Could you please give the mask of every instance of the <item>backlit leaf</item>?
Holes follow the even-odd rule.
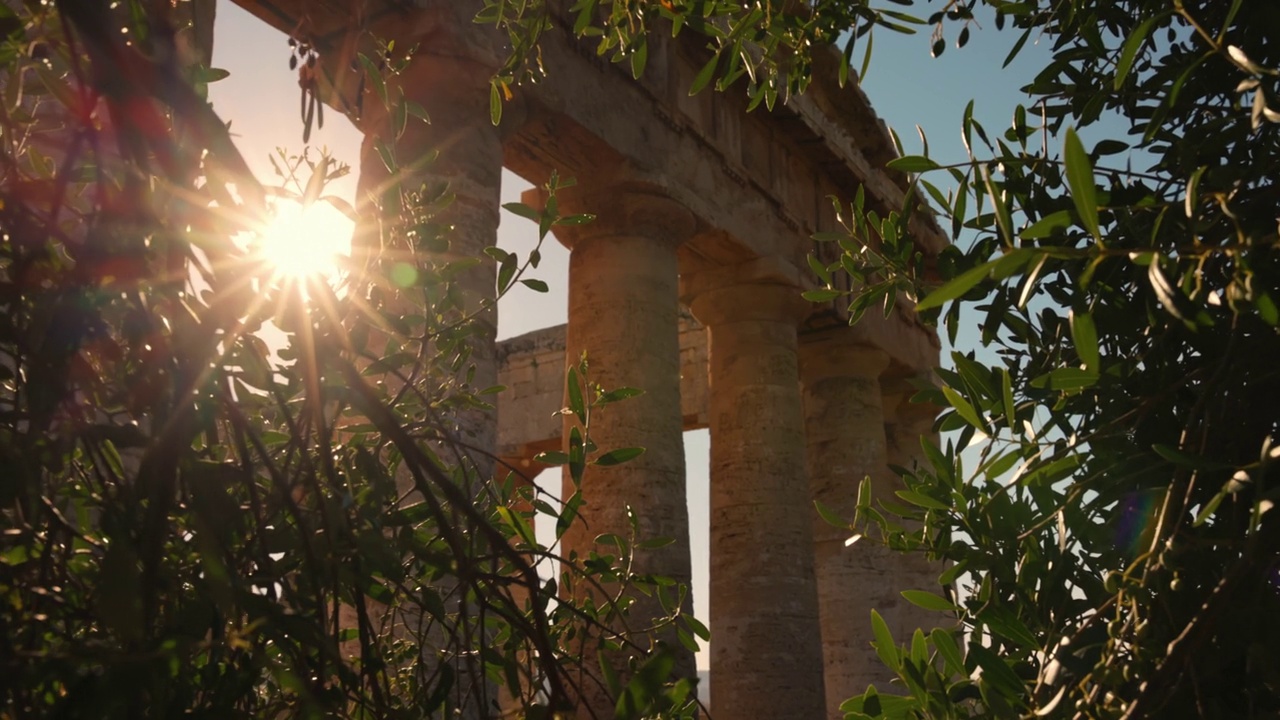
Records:
[[[1097,196],[1092,163],[1073,127],[1067,129],[1064,147],[1064,160],[1071,197],[1083,226],[1101,243],[1101,238],[1098,215]]]

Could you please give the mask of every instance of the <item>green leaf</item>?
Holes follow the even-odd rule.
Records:
[[[1008,370],[1004,368],[1000,368],[1002,399],[1006,419],[1008,426],[1012,428],[1016,420],[1016,407],[1012,387],[1012,377]]]
[[[406,111],[409,115],[429,124],[430,120],[429,116],[424,107],[420,103],[405,99],[405,105]]]
[[[828,302],[842,295],[842,291],[826,288],[807,290],[801,296],[810,302],[819,303]]]
[[[1099,348],[1097,331],[1092,316],[1087,312],[1079,312],[1071,311],[1070,316],[1070,326],[1073,342],[1077,352],[1087,371],[1095,375],[1099,374],[1101,362]]]
[[[620,465],[637,457],[645,452],[644,448],[636,447],[617,449],[606,453],[596,458],[594,462],[595,465],[604,467]]]
[[[1192,523],[1194,527],[1199,527],[1205,523],[1215,512],[1229,493],[1225,485],[1224,488],[1214,495],[1197,514]]]
[[[532,547],[537,545],[535,534],[533,530],[522,515],[513,511],[508,507],[499,505],[496,509],[503,522],[513,529],[525,543]]]
[[[1022,49],[1034,30],[1036,29],[1034,25],[1029,25],[1023,32],[1010,51],[1006,56],[1002,64],[1002,68],[1008,67],[1011,62],[1015,59]]]
[[[1073,202],[1081,221],[1100,244],[1102,240],[1099,227],[1097,196],[1092,163],[1073,127],[1067,129],[1064,147],[1064,158],[1068,182]]]
[[[815,255],[811,253],[806,257],[810,268],[819,279],[825,284],[829,285],[831,282],[831,274],[826,265],[819,261]]]
[[[1060,230],[1070,227],[1071,223],[1071,213],[1066,210],[1060,210],[1045,216],[1020,232],[1020,237],[1025,240],[1033,240],[1046,238],[1051,236]]]
[[[386,107],[388,99],[385,83],[381,72],[375,63],[364,53],[359,53],[358,59],[364,70],[366,81],[373,87],[381,102]]]
[[[973,159],[973,155],[971,139],[972,127],[972,118],[974,109],[975,101],[971,99],[967,104],[962,116],[961,138],[970,159]],[[959,194],[963,194],[966,192],[963,186],[959,189]],[[953,173],[960,173],[956,169]],[[957,175],[957,182],[961,178]]]
[[[579,3],[577,16],[576,16],[573,28],[573,34],[580,37],[589,26],[596,10],[597,4],[595,0]]]
[[[983,671],[980,678],[980,682],[990,685],[1007,698],[1021,703],[1020,698],[1025,692],[1025,688],[1022,682],[1009,666],[995,653],[987,647],[975,642],[969,645],[969,658]]]
[[[874,31],[867,33],[867,40],[866,47],[863,54],[863,59],[860,65],[858,77],[860,82],[864,80],[869,73],[869,69],[874,47]]]
[[[938,583],[941,585],[951,585],[968,567],[969,561],[967,558],[946,568],[938,577]]]
[[[512,254],[496,246],[488,246],[483,249],[483,254],[494,259],[496,261],[500,263],[507,262],[512,256]]]
[[[858,490],[856,497],[856,507],[860,510],[871,508],[872,496],[870,475],[863,477],[859,483]]]
[[[402,90],[400,100],[394,104],[392,108],[392,117],[393,137],[397,140],[401,139],[407,126],[408,116],[405,97],[404,99]]]
[[[638,47],[631,53],[631,67],[633,78],[638,80],[643,74],[647,61],[648,52],[647,43],[645,36],[641,36]]]
[[[567,379],[566,386],[570,411],[574,413],[580,423],[586,423],[585,413],[586,409],[583,401],[582,390],[576,369],[572,367],[567,371]]]
[[[219,68],[204,67],[203,65],[197,65],[191,69],[191,76],[192,82],[209,84],[214,83],[229,77],[231,73],[225,69]]]
[[[981,615],[980,622],[985,623],[990,630],[999,636],[1017,643],[1023,648],[1029,650],[1039,650],[1039,644],[1037,640],[1023,621],[1009,610],[1001,607],[988,607]],[[970,645],[971,653],[974,647]]]
[[[1011,451],[997,456],[980,468],[987,478],[993,481],[1002,480],[1002,476],[1010,470],[1023,457],[1016,451]]]
[[[919,492],[908,490],[895,491],[895,495],[912,504],[921,507],[938,510],[948,510],[948,506],[927,495]]]
[[[957,675],[964,674],[964,663],[958,647],[950,633],[940,628],[935,628],[930,634],[931,640],[946,664],[945,670],[948,674]]]
[[[1039,466],[1023,475],[1020,479],[1022,485],[1028,487],[1047,487],[1067,477],[1078,469],[1085,461],[1084,456],[1078,453],[1073,453],[1064,457],[1058,458],[1046,464]]]
[[[1184,202],[1184,207],[1186,218],[1194,218],[1198,197],[1198,185],[1201,178],[1208,168],[1204,165],[1196,169],[1189,179]]]
[[[937,163],[928,157],[912,155],[900,157],[890,161],[885,165],[889,169],[904,172],[923,172],[936,169],[940,167]]]
[[[517,270],[517,266],[513,256],[509,255],[500,264],[497,277],[497,292],[500,294],[506,291],[510,285]]]
[[[396,161],[392,149],[385,142],[380,139],[375,139],[375,148],[379,156],[388,172],[394,175],[398,170],[398,165]]]
[[[583,497],[580,491],[575,491],[568,501],[566,501],[559,516],[556,520],[556,538],[560,539],[569,528],[577,517],[579,509],[584,501]]]
[[[838,86],[843,89],[847,82],[851,66],[852,58],[852,51],[854,47],[856,36],[852,34],[846,41],[842,51],[842,58],[838,66]]]
[[[914,666],[921,667],[927,662],[928,656],[927,646],[924,633],[922,629],[916,628],[912,634],[910,650],[910,657],[911,661]]]
[[[927,610],[946,612],[958,612],[960,608],[945,598],[930,592],[921,590],[905,590],[901,592],[902,597],[912,604]]]
[[[1077,390],[1091,386],[1096,383],[1099,377],[1098,373],[1084,369],[1067,367],[1069,368],[1059,368],[1030,380],[1031,387],[1043,389],[1064,391]]]
[[[934,184],[922,179],[919,182],[938,206],[941,209],[948,212],[950,211],[951,205],[947,198]]]
[[[549,288],[546,282],[536,279],[525,279],[520,281],[523,285],[536,292],[543,293],[548,292]]]
[[[704,641],[709,641],[711,636],[708,627],[692,615],[681,615],[683,619],[689,627],[698,637]]]
[[[1149,18],[1137,26],[1125,42],[1116,66],[1116,74],[1113,87],[1117,90],[1121,88],[1130,70],[1138,52],[1144,43],[1150,31],[1156,22],[1164,18],[1164,13]]]
[[[947,400],[956,411],[959,416],[971,425],[985,433],[989,434],[985,423],[972,404],[952,387],[944,386],[942,391]]]
[[[566,453],[557,451],[541,452],[533,458],[534,461],[543,464],[555,466],[567,464],[569,461],[569,457]]]
[[[661,699],[663,686],[670,676],[675,663],[675,656],[669,649],[660,648],[656,653],[652,653],[635,672],[627,686],[621,694],[615,707],[615,718],[639,718],[648,716],[652,711],[652,706]],[[607,664],[607,660],[601,659],[602,664]]]
[[[602,394],[596,398],[593,404],[598,407],[613,403],[622,400],[643,395],[644,391],[636,388],[622,387],[607,392]]]
[[[719,54],[716,54],[708,61],[698,73],[691,84],[689,91],[690,96],[695,95],[707,86],[714,75],[719,61]]]
[[[573,214],[560,217],[555,220],[555,225],[560,226],[578,226],[587,224],[595,220],[596,215],[583,213],[581,214]]]
[[[490,95],[490,116],[491,122],[495,127],[500,123],[503,109],[502,104],[502,95],[497,81],[491,82]]]
[[[995,259],[984,263],[965,272],[933,290],[924,298],[918,302],[916,308],[917,312],[939,307],[944,303],[962,296],[998,268],[1005,277],[1015,272],[1031,258],[1036,251],[1029,248],[1016,248]]]
[[[1004,200],[1001,188],[994,182],[991,176],[989,165],[983,164],[980,169],[983,180],[994,206],[998,229],[1007,247],[1012,247],[1013,243],[1012,226],[1012,219],[1007,205]]]
[[[1254,300],[1254,306],[1257,311],[1260,318],[1269,325],[1274,326],[1280,323],[1280,309],[1267,292],[1257,291]]]
[[[534,222],[539,222],[541,218],[540,212],[534,208],[522,202],[510,202],[502,205],[502,208],[516,215]]]
[[[612,695],[617,695],[621,687],[621,683],[608,654],[607,655],[602,648],[598,653],[598,661],[601,668],[606,687]]]
[[[874,643],[877,654],[886,667],[896,670],[899,666],[899,652],[888,627],[882,616],[873,608],[870,613],[874,637]]]
[[[820,501],[815,500],[814,504],[817,511],[822,520],[831,526],[843,529],[847,529],[850,527],[848,522],[837,513]]]

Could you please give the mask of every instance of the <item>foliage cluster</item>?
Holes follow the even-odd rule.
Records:
[[[459,278],[483,259],[449,257],[449,188],[401,173],[360,204],[366,243],[354,250],[338,287],[315,278],[291,281],[265,262],[250,238],[268,217],[271,195],[355,211],[325,194],[325,184],[347,170],[327,157],[281,155],[282,188],[267,191],[256,181],[204,97],[204,86],[226,74],[186,60],[185,3],[63,1],[0,6],[0,465],[0,717],[367,717],[492,716],[500,691],[516,697],[529,718],[571,706],[581,682],[609,682],[623,716],[693,713],[692,684],[667,685],[671,656],[621,621],[635,592],[678,593],[629,570],[634,537],[616,539],[617,552],[562,563],[558,577],[539,576],[558,556],[531,531],[536,511],[553,516],[558,536],[575,520],[577,495],[564,504],[533,493],[471,444],[466,423],[490,413],[493,389],[473,385],[477,316],[487,310],[459,291]],[[581,420],[564,462],[578,481],[588,463],[622,463],[637,450],[594,448],[589,417],[634,391],[606,392],[589,381],[585,362],[571,373],[571,412]],[[594,678],[603,648],[635,646],[635,678]],[[489,247],[504,291],[537,264],[537,249],[524,258]],[[707,633],[672,601],[658,626],[676,623],[688,644]],[[597,587],[603,600],[586,608],[556,600],[562,585]],[[553,203],[536,217],[543,237],[557,221]]]
[[[600,53],[641,73],[650,32],[703,33],[712,56],[692,87],[742,92],[764,106],[804,88],[816,48],[840,38],[846,60],[872,58],[874,29],[908,32],[930,27],[932,52],[942,54],[952,33],[961,47],[981,23],[1019,36],[1005,64],[1016,62],[1029,39],[1052,48],[1007,129],[993,133],[964,109],[960,125],[969,160],[946,166],[925,154],[895,159],[889,169],[913,174],[905,207],[873,207],[859,191],[839,200],[845,234],[817,238],[840,243],[844,258],[817,274],[848,273],[858,282],[848,298],[855,317],[901,293],[918,299],[921,316],[942,319],[953,342],[960,328],[977,326],[980,349],[956,353],[917,399],[943,406],[944,448],[927,447],[931,467],[901,469],[906,486],[897,498],[868,499],[854,524],[878,528],[892,545],[944,559],[951,600],[916,599],[954,612],[963,628],[892,639],[877,621],[877,650],[902,679],[900,687],[872,689],[845,705],[849,717],[1256,717],[1280,713],[1276,613],[1280,608],[1280,518],[1272,511],[1280,493],[1277,398],[1280,394],[1280,269],[1277,242],[1280,97],[1280,5],[1242,0],[891,0],[816,0],[804,3],[698,0],[623,3],[579,0],[559,22],[581,35],[599,38]],[[910,216],[933,212],[957,242],[934,261],[917,252],[906,229]],[[494,21],[518,35],[554,25],[546,5],[491,3]],[[540,70],[525,54],[508,65],[509,79]]]

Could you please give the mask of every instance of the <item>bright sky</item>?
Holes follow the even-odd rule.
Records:
[[[940,59],[929,58],[929,29],[909,38],[877,29],[872,65],[863,86],[877,111],[900,135],[909,154],[920,149],[913,125],[920,124],[928,135],[932,154],[942,162],[965,160],[959,129],[963,108],[970,98],[977,98],[975,115],[994,135],[1008,126],[1014,105],[1024,98],[1016,89],[1027,83],[1048,52],[1029,43],[1021,58],[1003,73],[999,67],[1017,35],[1010,33],[981,32],[975,26],[973,40],[962,50],[954,48],[955,27],[950,32],[953,43]],[[270,185],[276,181],[268,159],[280,147],[295,155],[303,150],[298,88],[295,73],[288,69],[289,51],[285,37],[230,2],[219,3],[213,66],[229,70],[230,77],[211,86],[210,95],[216,110],[229,121],[241,151],[261,180]],[[555,241],[546,242],[538,276],[549,284],[551,291],[543,295],[519,286],[500,304],[499,338],[504,338],[566,322],[567,252]],[[694,572],[695,613],[705,621],[708,571],[708,492],[709,440],[706,430],[685,434]],[[312,133],[312,146],[329,148],[337,159],[358,167],[360,137],[345,119],[335,113],[326,113],[326,126]],[[524,254],[537,237],[533,224],[505,212],[499,232],[499,245]],[[509,173],[503,173],[503,202],[514,202],[529,184]],[[353,199],[355,172],[329,191]],[[546,489],[558,486],[558,472],[547,472],[538,479]],[[710,660],[705,650],[698,659],[704,669]]]

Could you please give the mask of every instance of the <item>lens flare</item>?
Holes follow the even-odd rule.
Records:
[[[1136,557],[1149,545],[1151,534],[1154,530],[1157,506],[1158,494],[1151,491],[1140,491],[1127,494],[1120,502],[1115,510],[1114,532],[1116,546],[1124,551],[1131,557]]]
[[[307,206],[291,201],[280,201],[275,204],[274,216],[261,232],[258,240],[259,252],[278,277],[297,281],[316,280],[334,282],[339,275],[341,257],[350,254],[350,242],[353,225],[351,220],[327,203],[319,202]]]

